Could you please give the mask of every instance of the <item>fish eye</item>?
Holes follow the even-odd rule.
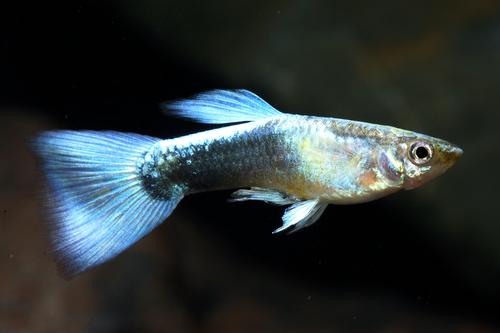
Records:
[[[420,165],[427,163],[432,157],[433,153],[432,147],[428,144],[423,142],[417,142],[415,143],[414,143],[410,146],[409,155],[410,160],[415,164]]]

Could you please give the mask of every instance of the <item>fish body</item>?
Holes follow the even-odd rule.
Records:
[[[445,141],[425,135],[392,127],[342,119],[286,114],[278,111],[257,96],[245,90],[227,91],[216,90],[198,95],[194,99],[177,101],[166,105],[172,114],[205,123],[220,124],[240,123],[172,139],[163,140],[132,134],[111,132],[75,131],[58,131],[42,134],[35,143],[35,147],[43,159],[49,185],[50,206],[56,226],[52,235],[55,250],[67,275],[73,275],[112,258],[142,237],[168,217],[180,200],[186,195],[206,191],[239,188],[232,196],[232,201],[259,200],[279,205],[290,205],[285,211],[282,226],[275,231],[295,231],[312,224],[318,219],[328,204],[351,204],[371,201],[402,189],[414,188],[441,174],[456,162],[462,153],[459,148]]]
[[[306,200],[318,198],[322,201],[334,204],[351,204],[369,201],[405,188],[404,162],[400,155],[404,153],[410,141],[421,139],[432,141],[437,139],[388,126],[331,118],[283,114],[283,115],[243,124],[225,127],[158,142],[146,153],[144,162],[139,167],[152,195],[160,197],[172,187],[179,187],[186,194],[208,191],[246,187],[257,187],[280,192],[298,200]],[[449,146],[453,150],[452,145],[440,140],[441,144]]]

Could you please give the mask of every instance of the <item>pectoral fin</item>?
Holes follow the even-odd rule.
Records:
[[[284,224],[279,228],[272,232],[274,233],[278,233],[287,229],[292,228],[289,232],[290,233],[297,231],[305,227],[312,225],[321,215],[327,206],[329,204],[321,202],[318,198],[305,201],[297,202],[286,209],[284,214],[282,218]]]

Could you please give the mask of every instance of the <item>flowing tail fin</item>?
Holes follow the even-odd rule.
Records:
[[[115,132],[77,131],[55,131],[44,133],[34,140],[34,148],[41,157],[48,184],[48,206],[53,222],[50,229],[50,236],[56,259],[64,275],[70,277],[87,270],[116,256],[147,234],[168,217],[183,196],[167,199],[154,198],[144,189],[137,165],[146,152],[158,139],[141,135]]]

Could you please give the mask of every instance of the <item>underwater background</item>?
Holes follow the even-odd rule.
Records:
[[[281,1],[153,1],[82,1],[12,3],[4,7],[0,39],[0,332],[425,332],[500,333],[500,176],[500,1],[487,0],[395,1]],[[282,208],[256,202],[228,204],[229,190],[187,196],[164,224],[116,259],[69,281],[58,276],[45,242],[44,213],[40,210],[42,178],[27,142],[40,131],[51,129],[111,129],[168,138],[213,128],[167,117],[160,113],[158,103],[215,88],[241,88],[250,89],[284,112],[328,116],[387,124],[443,138],[459,145],[466,152],[459,162],[444,175],[415,191],[405,191],[367,204],[329,207],[316,225],[291,235],[271,235],[281,223]]]

